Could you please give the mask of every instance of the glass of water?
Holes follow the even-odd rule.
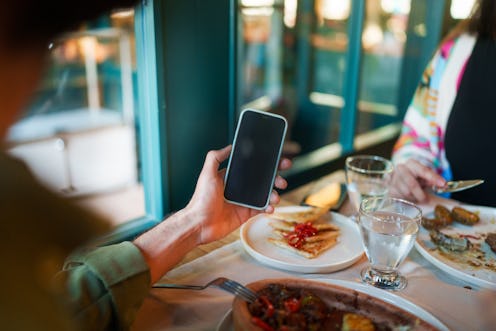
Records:
[[[356,220],[359,210],[361,201],[366,198],[371,197],[387,197],[389,184],[393,170],[393,165],[391,161],[380,156],[368,155],[357,155],[346,158],[345,169],[347,188],[348,193],[354,214],[352,217]]]
[[[361,271],[362,281],[380,288],[391,290],[402,290],[407,284],[407,279],[398,272],[398,268],[410,251],[415,241],[419,228],[422,216],[420,208],[414,204],[405,200],[385,197],[362,199],[358,221],[364,247],[370,265]]]

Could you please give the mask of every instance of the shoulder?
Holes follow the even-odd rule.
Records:
[[[448,59],[459,54],[461,49],[466,51],[470,50],[469,54],[474,47],[477,37],[475,34],[466,33],[466,32],[445,40],[440,44],[439,51],[440,56],[445,59]]]

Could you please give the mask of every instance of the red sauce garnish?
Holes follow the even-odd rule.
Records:
[[[252,317],[252,323],[261,328],[262,330],[267,331],[275,331],[274,328],[273,328],[261,319],[257,317]]]
[[[311,222],[306,222],[308,223],[303,223],[295,225],[294,230],[286,235],[286,237],[288,244],[296,248],[300,248],[304,243],[306,238],[316,235],[318,231],[312,224]]]
[[[302,301],[294,297],[293,297],[284,301],[284,306],[287,311],[291,313],[295,313],[296,312],[300,309],[301,302]]]
[[[462,238],[470,238],[478,240],[481,239],[479,236],[467,234],[460,234],[459,236]]]
[[[270,301],[267,296],[260,296],[259,299],[263,302],[267,309],[266,312],[266,316],[271,318],[274,313],[274,307],[272,303]]]

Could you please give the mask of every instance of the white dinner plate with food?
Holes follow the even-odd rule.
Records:
[[[479,221],[471,226],[454,222],[440,230],[448,236],[465,238],[471,242],[470,248],[462,253],[454,251],[439,248],[432,240],[427,229],[422,226],[419,231],[415,244],[416,248],[421,255],[437,267],[449,274],[472,285],[487,288],[496,289],[496,255],[484,240],[488,233],[496,233],[496,209],[492,208],[479,206],[461,205],[461,207],[479,215]],[[433,217],[433,213],[427,215],[427,217]],[[449,245],[449,237],[447,243]]]
[[[323,252],[315,258],[307,258],[275,245],[269,241],[269,237],[273,237],[272,228],[268,223],[274,220],[267,214],[260,214],[251,219],[242,226],[240,232],[241,241],[246,251],[254,258],[267,266],[289,271],[304,273],[328,273],[343,269],[351,265],[360,259],[364,251],[361,238],[357,224],[347,217],[338,213],[328,212],[319,218],[319,222],[331,224],[338,226],[340,231],[336,244]],[[305,211],[312,207],[300,206],[286,206],[276,208],[276,212],[281,213],[288,213]]]
[[[328,279],[318,279],[313,281],[338,286],[348,289],[351,291],[356,291],[377,299],[384,301],[409,313],[421,319],[440,331],[449,331],[449,329],[446,325],[433,315],[424,309],[408,300],[401,297],[390,292],[386,291],[360,283],[342,280]],[[234,331],[234,326],[232,312],[230,309],[224,316],[218,325],[217,331]]]

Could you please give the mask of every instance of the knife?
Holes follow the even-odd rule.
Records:
[[[475,179],[473,180],[466,180],[452,181],[448,181],[445,186],[441,187],[434,186],[432,189],[435,193],[449,193],[456,192],[468,189],[479,185],[485,182],[481,179]]]

